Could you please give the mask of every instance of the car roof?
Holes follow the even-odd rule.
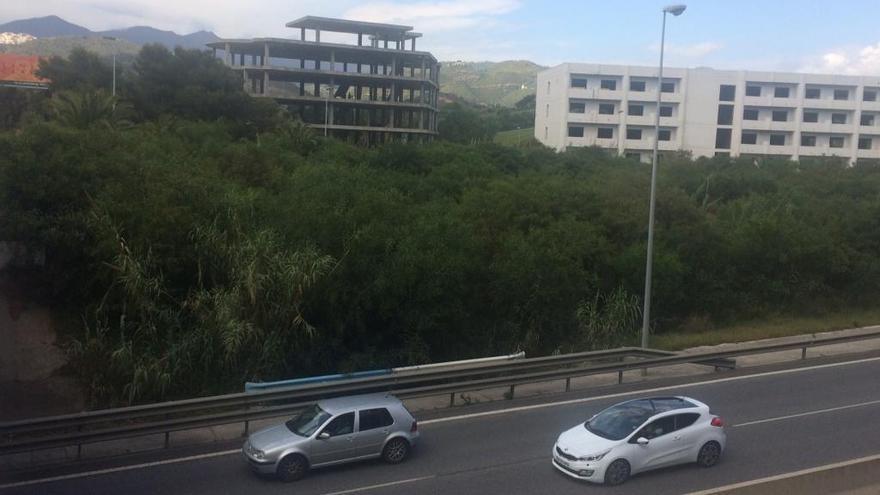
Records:
[[[655,396],[653,397],[643,397],[634,399],[620,403],[620,404],[624,404],[636,402],[648,402],[655,411],[654,415],[651,417],[662,415],[669,412],[680,411],[688,409],[702,409],[708,411],[709,407],[705,404],[689,397],[681,396]],[[681,403],[675,407],[673,407],[660,411],[656,411],[656,405],[653,403],[662,401],[667,403],[676,402],[676,401]]]
[[[322,400],[317,403],[320,408],[333,415],[355,409],[363,409],[383,407],[390,407],[401,404],[401,401],[393,395],[385,393],[370,394],[340,397]]]

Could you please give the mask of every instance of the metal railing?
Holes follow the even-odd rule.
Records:
[[[720,368],[734,368],[732,357],[802,349],[801,358],[806,357],[807,348],[880,338],[880,331],[875,330],[851,335],[801,339],[796,341],[744,346],[729,350],[682,354],[641,348],[627,348],[470,365],[449,369],[419,369],[404,373],[358,378],[336,382],[308,384],[287,389],[231,394],[33,419],[0,423],[0,455],[71,446],[80,448],[84,444],[164,433],[166,446],[171,432],[231,424],[243,424],[245,433],[251,421],[282,416],[324,398],[375,392],[392,392],[402,398],[414,398],[450,394],[450,404],[454,403],[455,393],[486,389],[507,387],[506,398],[513,398],[516,386],[531,383],[565,380],[565,390],[569,390],[571,378],[603,374],[617,373],[619,383],[626,371],[693,363]]]

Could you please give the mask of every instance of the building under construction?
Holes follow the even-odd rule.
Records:
[[[409,141],[429,141],[437,134],[437,110],[439,87],[439,63],[430,53],[416,50],[416,41],[421,35],[408,26],[307,16],[286,24],[300,39],[263,38],[251,39],[227,39],[207,44],[217,56],[222,53],[225,64],[241,72],[245,91],[254,96],[273,98],[309,125],[328,135],[364,144],[382,143],[392,140]]]

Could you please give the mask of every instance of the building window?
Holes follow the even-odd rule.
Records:
[[[873,126],[874,124],[875,119],[873,114],[867,114],[863,113],[860,117],[860,125],[865,126]]]
[[[597,138],[602,139],[612,139],[613,137],[613,128],[601,127],[597,129]]]
[[[631,91],[640,92],[644,92],[646,89],[646,85],[645,81],[631,80],[630,81],[630,86],[629,90]]]
[[[805,93],[805,98],[808,99],[820,99],[821,95],[821,92],[819,88],[806,88]]]
[[[733,117],[734,105],[719,105],[718,108],[717,125],[732,125]]]
[[[640,153],[628,152],[626,153],[625,154],[625,158],[637,161],[640,161],[641,155]]]
[[[731,129],[717,129],[716,134],[716,139],[715,148],[720,149],[730,149],[731,145]]]
[[[585,78],[573,78],[575,77],[571,78],[571,87],[574,88],[587,88],[587,79]]]
[[[803,114],[803,122],[808,123],[817,123],[818,121],[818,112],[809,112],[805,111]]]
[[[675,83],[673,82],[662,82],[661,85],[661,92],[666,93],[674,93],[675,91]]]
[[[849,98],[849,90],[843,89],[835,89],[833,94],[834,96],[834,100],[848,100]]]
[[[847,115],[844,113],[832,113],[832,123],[835,124],[846,124],[847,120]]]
[[[752,85],[753,86],[746,86],[746,96],[750,96],[759,97],[761,96],[761,87]]]
[[[869,90],[865,89],[863,95],[863,101],[868,101],[870,102],[877,101],[877,91],[873,90]]]
[[[601,89],[614,91],[615,89],[616,91],[616,80],[612,80],[602,79],[600,85]]]
[[[772,113],[772,120],[775,122],[786,122],[788,119],[788,111],[784,110],[774,110]]]
[[[741,138],[741,144],[749,144],[753,145],[757,143],[757,133],[751,132],[743,132]]]
[[[860,137],[858,141],[858,149],[864,150],[868,150],[872,149],[872,138],[866,138]]]
[[[670,106],[661,106],[660,109],[660,116],[663,117],[672,117],[673,112],[673,108]]]
[[[626,132],[626,138],[629,140],[642,140],[642,129],[637,128],[633,128],[627,127]]]
[[[814,135],[802,135],[801,137],[801,141],[800,145],[804,147],[815,147],[816,145],[816,136]]]
[[[608,115],[613,115],[615,110],[614,111],[615,107],[614,104],[610,103],[600,103],[599,106],[599,114]]]
[[[568,129],[568,136],[571,137],[584,137],[584,127],[582,126],[569,126]]]
[[[757,109],[748,109],[748,108],[743,110],[743,120],[758,120],[759,113]]]
[[[843,148],[844,146],[844,137],[840,136],[833,136],[829,138],[829,146],[832,148]]]
[[[773,146],[784,146],[785,144],[785,135],[783,134],[771,134],[770,137],[769,144]]]
[[[735,92],[736,86],[732,85],[721,85],[719,93],[719,101],[735,101]]]
[[[644,113],[644,105],[630,104],[628,107],[628,115],[635,116],[642,116]]]
[[[583,102],[570,102],[569,107],[569,112],[572,113],[585,113],[585,103]]]
[[[774,88],[774,97],[779,98],[788,98],[790,94],[790,88],[788,87],[778,86]]]
[[[658,140],[661,141],[670,141],[671,139],[671,131],[668,129],[660,129],[658,135]]]

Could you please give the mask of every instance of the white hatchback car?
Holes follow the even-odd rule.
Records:
[[[621,484],[632,474],[677,464],[696,462],[706,468],[717,463],[727,443],[722,419],[712,414],[708,406],[696,400],[685,397],[657,397],[632,400],[609,407],[583,423],[562,433],[553,448],[553,465],[565,474],[578,479],[611,485]]]

